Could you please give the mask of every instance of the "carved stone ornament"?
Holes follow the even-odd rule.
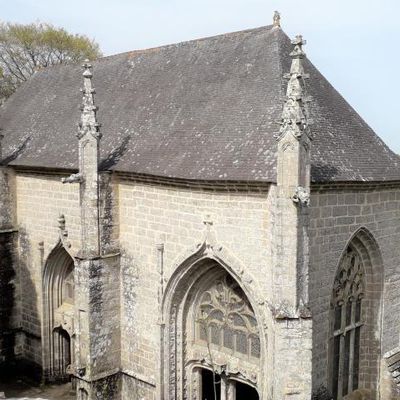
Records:
[[[236,353],[239,357],[260,358],[260,345],[259,332],[256,319],[254,313],[243,292],[235,280],[226,274],[221,278],[217,280],[213,286],[204,292],[197,310],[196,318],[198,327],[197,332],[199,343],[210,343],[219,346],[227,351]]]
[[[308,190],[300,186],[298,187],[297,187],[295,192],[293,196],[292,197],[293,202],[300,204],[302,206],[309,206],[310,204],[310,194]]]
[[[278,140],[291,133],[297,139],[304,137],[311,139],[311,136],[309,130],[310,121],[308,117],[308,110],[306,104],[309,100],[306,94],[305,82],[304,81],[308,76],[304,71],[302,60],[306,56],[302,48],[305,42],[299,34],[292,42],[293,50],[290,54],[292,61],[290,73],[284,75],[288,80],[285,103],[282,112],[280,124],[281,125],[280,132],[278,136]]]
[[[83,182],[83,178],[82,174],[78,173],[74,174],[73,174],[66,178],[62,178],[61,181],[63,184],[68,183],[81,183]]]
[[[364,296],[364,273],[361,261],[359,255],[352,250],[349,250],[343,258],[334,282],[333,295],[333,305],[340,305],[348,301],[361,300]]]
[[[204,367],[214,370],[217,374],[221,375],[224,374],[228,378],[238,378],[251,384],[257,385],[259,372],[257,367],[252,368],[244,367],[239,363],[231,360],[224,364],[220,364],[214,360],[211,361],[210,357],[204,353],[196,353],[197,358],[190,361],[190,365]]]
[[[82,66],[84,69],[83,75],[84,81],[84,85],[81,91],[83,95],[81,110],[81,120],[79,124],[79,129],[77,135],[78,139],[81,139],[86,136],[89,132],[95,139],[99,140],[101,137],[100,129],[99,129],[101,125],[97,122],[96,113],[98,109],[94,102],[94,98],[95,90],[92,86],[92,66],[89,62],[89,60],[85,60],[85,62]]]
[[[68,239],[68,232],[66,228],[66,224],[65,217],[63,214],[60,214],[58,221],[59,234],[60,240],[63,246],[67,249],[71,247],[71,244],[69,240]]]
[[[389,352],[385,353],[384,357],[389,371],[392,376],[394,382],[400,389],[400,346],[399,346]]]
[[[273,21],[273,26],[276,27],[280,27],[281,25],[281,16],[279,12],[277,11],[274,12]]]

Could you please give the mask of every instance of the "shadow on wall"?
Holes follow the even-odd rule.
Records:
[[[15,233],[2,233],[0,236],[0,381],[6,376],[9,369],[9,365],[13,362],[14,358],[15,337],[15,333],[13,329],[12,315],[15,304],[15,280],[16,274],[13,267],[13,253],[15,238],[14,240]]]
[[[317,389],[317,390],[313,392],[312,399],[313,400],[333,400],[333,398],[332,396],[326,387],[322,386]]]
[[[2,324],[8,327],[8,337],[9,344],[7,358],[3,359],[3,373],[0,373],[0,380],[7,381],[18,376],[26,376],[32,378],[35,382],[40,383],[42,374],[41,363],[41,329],[38,311],[38,294],[34,282],[34,277],[40,278],[40,272],[36,273],[32,264],[31,245],[28,235],[22,227],[19,231],[19,256],[15,255],[13,264],[11,259],[7,262],[0,255],[0,266],[4,272],[8,270],[8,284],[0,284],[0,299],[2,305],[5,298],[7,306],[6,313],[2,315]],[[18,245],[16,236],[11,243],[9,249],[11,257],[13,253],[12,249]],[[2,340],[7,336],[2,335]]]

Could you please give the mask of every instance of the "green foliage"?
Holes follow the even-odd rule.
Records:
[[[83,35],[68,33],[64,28],[57,28],[49,24],[43,23],[35,23],[24,25],[15,23],[0,23],[0,103],[13,93],[20,84],[25,81],[38,70],[52,65],[74,63],[87,59],[91,60],[100,57],[101,53],[98,44]]]

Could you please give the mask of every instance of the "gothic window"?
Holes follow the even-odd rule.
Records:
[[[213,286],[202,294],[197,311],[196,320],[197,326],[196,333],[197,337],[200,341],[214,345],[233,353],[239,357],[256,358],[260,358],[260,342],[256,319],[253,311],[244,293],[234,279],[228,275],[224,275],[223,277],[217,280]]]
[[[74,272],[72,268],[67,274],[63,282],[63,289],[62,293],[63,303],[65,302],[71,304],[73,304],[74,300]]]
[[[358,388],[359,376],[360,334],[363,325],[362,318],[362,301],[364,294],[364,275],[362,263],[358,254],[350,247],[349,247],[339,266],[339,270],[334,282],[332,310],[332,392],[335,400],[341,400],[344,396]]]

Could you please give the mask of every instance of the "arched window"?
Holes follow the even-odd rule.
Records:
[[[345,254],[342,259],[335,279],[332,300],[332,373],[332,393],[335,400],[340,400],[347,394],[357,389],[359,384],[359,374],[360,344],[361,330],[363,325],[362,314],[363,299],[365,291],[364,270],[360,256],[356,250],[349,246]]]
[[[197,338],[200,342],[209,343],[236,355],[241,358],[245,357],[249,359],[254,358],[258,359],[260,356],[260,342],[256,319],[253,311],[244,293],[235,280],[226,273],[224,276],[219,279],[207,290],[202,295],[198,306],[196,318],[197,326],[196,332]]]

